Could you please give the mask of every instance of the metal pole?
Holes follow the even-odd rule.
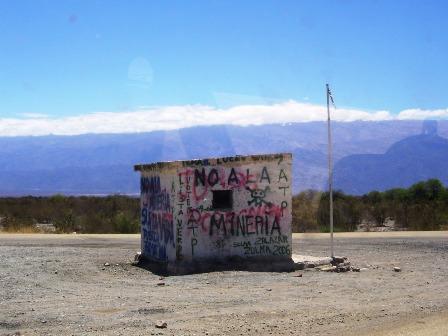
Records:
[[[333,223],[333,184],[332,149],[331,127],[330,110],[330,91],[329,86],[330,85],[326,84],[327,106],[327,112],[328,120],[327,118],[328,140],[328,176],[329,194],[330,226],[331,248],[331,257],[334,258],[334,251],[333,230],[334,232]]]

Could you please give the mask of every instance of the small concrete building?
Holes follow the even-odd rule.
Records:
[[[267,270],[292,268],[291,197],[291,176],[292,154],[277,154],[241,156],[135,165],[135,170],[141,173],[140,185],[141,193],[141,245],[142,257],[147,261],[161,263],[174,273],[180,273],[205,270],[217,264],[242,263],[250,269],[252,264],[257,264]]]

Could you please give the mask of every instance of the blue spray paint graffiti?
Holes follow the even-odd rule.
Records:
[[[170,201],[170,196],[166,189],[161,189],[160,176],[154,176],[150,177],[141,177],[141,184],[142,202],[141,219],[142,229],[143,255],[150,258],[161,261],[166,261],[168,257],[167,254],[167,247],[170,243],[174,248],[174,240],[173,217]]]

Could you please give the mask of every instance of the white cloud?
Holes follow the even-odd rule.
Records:
[[[119,112],[99,112],[83,115],[59,118],[52,118],[44,115],[37,118],[31,115],[22,119],[6,118],[0,119],[0,136],[45,135],[51,134],[64,135],[72,135],[88,133],[122,133],[145,132],[160,130],[170,130],[194,126],[227,124],[244,126],[277,123],[323,121],[327,118],[325,106],[303,103],[290,100],[281,103],[250,105],[241,105],[228,108],[217,108],[201,105],[170,106],[164,107],[146,107],[135,111]],[[387,111],[370,112],[354,109],[337,109],[332,111],[332,119],[339,121],[374,121],[402,119],[448,118],[448,110],[405,110],[397,115],[393,115]]]
[[[434,120],[443,119],[448,119],[448,109],[427,110],[415,109],[409,109],[401,111],[396,118],[402,120],[425,119],[436,119]]]
[[[48,115],[39,113],[22,113],[21,116],[25,118],[32,119],[48,118]]]

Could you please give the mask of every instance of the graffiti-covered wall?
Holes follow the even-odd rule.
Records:
[[[136,166],[142,173],[141,185],[142,219],[142,253],[151,259],[163,261],[198,261],[206,259],[224,259],[228,257],[237,256],[245,258],[260,257],[291,258],[291,154],[270,155],[238,156],[234,157],[164,163]]]
[[[141,250],[143,255],[147,258],[162,262],[173,261],[175,257],[174,251],[175,245],[175,235],[173,225],[174,221],[173,214],[173,207],[174,193],[172,173],[153,170],[142,171],[140,182],[141,198]]]

